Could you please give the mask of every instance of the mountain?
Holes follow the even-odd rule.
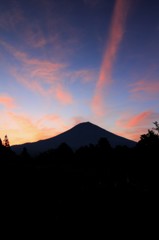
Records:
[[[133,141],[114,134],[100,127],[89,122],[85,122],[79,124],[68,130],[54,137],[45,140],[41,140],[36,142],[31,143],[27,143],[19,145],[15,145],[11,147],[13,151],[14,151],[19,154],[25,146],[31,155],[35,155],[41,152],[47,151],[48,150],[52,148],[57,148],[60,144],[64,142],[66,143],[74,150],[78,149],[79,147],[91,144],[96,144],[99,140],[102,137],[107,138],[107,139],[113,148],[114,147],[118,145],[131,147],[135,146],[136,143]]]

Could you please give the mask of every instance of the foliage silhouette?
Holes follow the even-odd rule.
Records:
[[[138,142],[138,146],[140,146],[146,148],[157,148],[155,147],[159,146],[159,139],[158,135],[155,134],[154,131],[150,130],[149,129],[147,134],[145,134],[141,135],[140,141]]]
[[[72,150],[66,143],[62,143],[57,149],[51,149],[48,151],[40,154],[34,158],[29,155],[28,151],[24,148],[20,155],[16,155],[11,149],[3,145],[1,140],[0,143],[0,162],[1,176],[7,176],[7,179],[12,179],[12,184],[18,188],[18,186],[31,189],[35,189],[38,191],[46,191],[53,188],[56,193],[64,195],[75,193],[100,189],[100,191],[114,192],[149,191],[154,188],[157,177],[157,172],[156,153],[158,153],[159,141],[159,136],[155,132],[158,127],[158,123],[155,122],[156,130],[148,130],[148,133],[141,135],[141,138],[136,147],[132,148],[129,148],[125,146],[117,146],[116,148],[112,148],[107,139],[101,138],[96,145],[91,144],[88,146],[84,146],[75,151]]]
[[[158,181],[158,166],[156,156],[158,153],[158,134],[155,133],[156,130],[148,130],[148,133],[141,135],[141,138],[135,148],[129,148],[125,146],[119,146],[112,148],[107,139],[101,138],[96,145],[91,144],[80,148],[74,152],[66,143],[61,144],[58,148],[44,152],[35,157],[31,157],[28,151],[24,148],[20,155],[16,155],[10,148],[5,147],[0,140],[0,168],[1,194],[7,196],[7,194],[21,198],[22,194],[30,199],[29,201],[41,202],[39,210],[44,203],[46,209],[49,205],[49,212],[51,208],[56,209],[53,215],[60,219],[65,216],[67,220],[69,216],[75,217],[80,215],[85,216],[84,208],[87,199],[89,207],[92,202],[92,210],[96,205],[101,206],[101,213],[105,206],[109,209],[111,203],[106,205],[106,200],[115,193],[149,192],[157,188],[156,184]],[[86,194],[92,197],[85,198]],[[99,196],[98,202],[96,202],[97,196]]]
[[[6,147],[10,147],[9,140],[7,135],[5,135],[5,137],[3,141],[4,143],[5,148]]]
[[[157,121],[154,122],[154,123],[156,127],[154,128],[151,129],[153,130],[148,129],[148,133],[146,134],[141,135],[140,140],[138,143],[138,147],[144,147],[147,151],[147,147],[149,149],[153,149],[153,147],[155,151],[157,148],[158,146],[159,148],[159,134],[158,136],[159,130],[159,125]],[[157,133],[154,132],[157,131]]]
[[[158,135],[159,133],[159,124],[156,120],[155,122],[153,122],[155,126],[156,127],[152,128],[155,132],[156,130]]]

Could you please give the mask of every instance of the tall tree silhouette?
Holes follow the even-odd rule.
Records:
[[[3,141],[4,143],[5,148],[6,147],[10,147],[9,140],[6,134],[5,137]]]
[[[0,139],[0,151],[1,153],[4,147],[2,143],[1,137]]]
[[[158,135],[159,133],[159,124],[156,120],[155,122],[152,123],[156,126],[153,128],[152,128],[155,132],[156,130]]]

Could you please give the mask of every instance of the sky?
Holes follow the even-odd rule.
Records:
[[[159,1],[155,0],[36,0],[0,0],[0,137],[2,141],[7,133],[11,145],[37,141],[51,137],[69,129],[79,123],[89,121],[109,131],[132,140],[138,141],[141,135],[153,127],[153,122],[159,120],[159,16]]]

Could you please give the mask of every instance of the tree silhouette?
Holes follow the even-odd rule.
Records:
[[[6,134],[5,137],[3,141],[4,143],[5,148],[6,147],[10,147],[9,140]]]
[[[146,134],[141,135],[140,140],[138,143],[139,146],[148,147],[148,148],[153,147],[157,147],[159,144],[159,136],[156,134],[155,133],[153,130],[148,130],[148,133]]]
[[[145,149],[148,148],[155,148],[159,147],[159,125],[157,121],[153,122],[155,125],[154,129],[153,127],[152,130],[148,129],[148,133],[146,134],[141,135],[140,137],[140,141],[138,142],[138,146],[144,147]],[[157,133],[155,132],[156,130],[157,132]]]
[[[4,146],[3,146],[1,138],[0,139],[0,153],[2,153]]]
[[[153,122],[155,126],[156,127],[152,128],[155,132],[156,130],[158,135],[159,133],[159,124],[156,120],[155,122]]]

